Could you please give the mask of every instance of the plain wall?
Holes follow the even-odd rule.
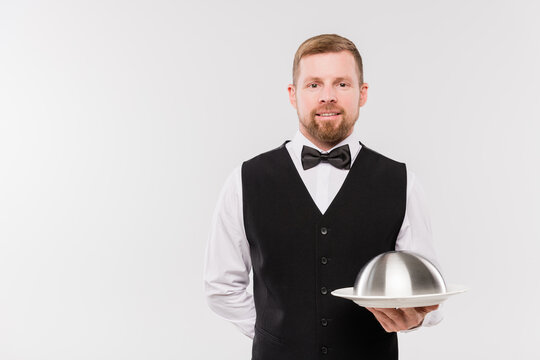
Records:
[[[357,126],[366,145],[409,166],[426,191],[438,254],[448,282],[466,284],[470,290],[445,302],[445,318],[439,326],[399,335],[401,359],[485,359],[532,358],[538,355],[539,291],[540,148],[539,144],[540,48],[538,40],[540,7],[538,1],[269,1],[65,1],[2,1],[0,7],[0,360],[57,359],[250,359],[251,341],[208,309],[203,292],[203,257],[213,210],[225,178],[238,164],[293,137],[298,119],[286,96],[294,53],[304,39],[322,33],[337,33],[354,41],[364,58],[365,80],[370,85],[368,102],[361,110]]]

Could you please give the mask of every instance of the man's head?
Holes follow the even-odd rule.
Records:
[[[297,110],[300,123],[300,131],[317,146],[326,150],[337,144],[351,133],[359,114],[359,107],[363,106],[367,98],[367,84],[363,83],[362,60],[354,44],[349,40],[334,34],[325,34],[310,38],[301,44],[295,55],[293,66],[293,83],[288,86],[290,102]]]

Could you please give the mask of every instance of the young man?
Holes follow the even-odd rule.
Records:
[[[293,65],[293,83],[288,86],[289,100],[298,113],[299,129],[292,141],[243,163],[228,179],[222,192],[214,216],[212,230],[206,253],[205,281],[208,303],[214,312],[237,325],[242,332],[253,339],[252,360],[347,359],[398,359],[397,332],[436,323],[442,318],[437,306],[405,309],[367,309],[330,294],[335,289],[352,286],[358,272],[364,264],[380,253],[395,250],[412,250],[436,263],[429,220],[424,207],[422,190],[404,164],[385,157],[363,145],[354,125],[367,98],[368,85],[364,83],[361,57],[353,42],[337,35],[324,34],[308,39],[298,48]],[[253,268],[254,295],[246,291]]]

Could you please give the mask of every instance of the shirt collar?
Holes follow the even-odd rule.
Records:
[[[303,146],[308,146],[318,150],[322,153],[326,153],[338,147],[346,144],[349,145],[351,156],[351,165],[361,148],[359,136],[359,132],[353,127],[353,132],[346,138],[327,151],[322,150],[316,146],[309,140],[298,130],[295,135],[291,141],[293,152],[298,159],[301,159],[301,154]]]

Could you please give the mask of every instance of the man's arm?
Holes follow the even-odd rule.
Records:
[[[241,332],[250,338],[254,338],[254,327],[256,315],[253,297],[247,290],[250,281],[249,276],[251,265],[249,247],[245,233],[243,222],[241,168],[239,165],[227,180],[221,192],[213,216],[210,235],[206,249],[204,271],[205,292],[208,305],[217,315],[231,322],[239,328]]]
[[[440,267],[438,263],[434,246],[430,220],[424,191],[416,179],[415,174],[407,170],[407,194],[406,211],[404,220],[396,242],[395,250],[408,250],[419,254],[426,258],[430,261],[441,271]],[[426,307],[395,309],[368,308],[379,321],[385,330],[389,331],[407,331],[416,329],[422,326],[432,326],[438,324],[443,318],[441,306],[430,306]]]

